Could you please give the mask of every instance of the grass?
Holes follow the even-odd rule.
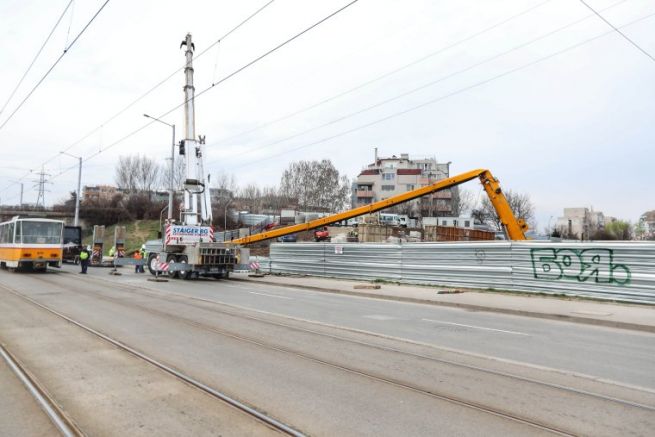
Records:
[[[159,220],[138,220],[130,222],[120,223],[117,225],[107,226],[105,229],[105,235],[103,249],[104,254],[107,255],[114,242],[114,234],[116,226],[126,226],[126,241],[125,243],[126,255],[130,255],[136,250],[140,248],[142,244],[149,240],[157,239],[159,230]],[[92,245],[92,236],[93,228],[91,227],[88,235],[83,238],[83,245]]]

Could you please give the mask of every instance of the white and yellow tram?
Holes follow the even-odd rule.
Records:
[[[37,270],[46,270],[48,266],[60,267],[62,263],[63,247],[63,221],[37,218],[21,218],[15,217],[7,222],[0,223],[0,268],[21,268]]]

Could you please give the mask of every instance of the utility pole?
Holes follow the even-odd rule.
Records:
[[[171,162],[169,178],[169,193],[168,212],[168,216],[169,222],[173,217],[173,201],[175,190],[174,182],[175,162],[175,124],[170,124],[159,119],[151,116],[147,114],[142,114],[147,118],[157,121],[168,126],[172,128],[172,136],[171,155],[170,160]]]
[[[23,205],[23,199],[24,185],[22,181],[20,184],[20,202],[19,204],[21,208]]]
[[[75,205],[75,211],[74,226],[79,226],[79,211],[81,192],[81,184],[82,166],[82,162],[83,162],[82,158],[68,153],[62,150],[60,153],[76,159],[78,160],[78,177],[76,198]]]

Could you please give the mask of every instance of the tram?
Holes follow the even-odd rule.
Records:
[[[9,221],[0,223],[0,267],[41,271],[45,271],[48,266],[60,267],[62,263],[64,221],[38,218],[23,218],[15,217]]]

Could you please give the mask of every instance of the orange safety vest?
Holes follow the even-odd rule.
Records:
[[[134,252],[133,258],[138,260],[142,259],[142,257],[140,251],[135,251],[137,252]]]

